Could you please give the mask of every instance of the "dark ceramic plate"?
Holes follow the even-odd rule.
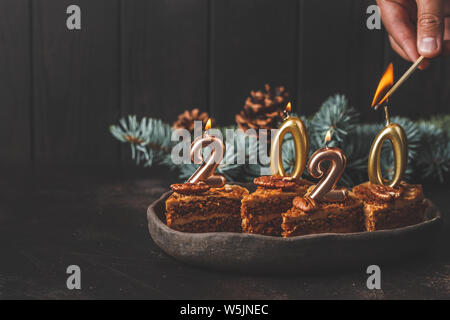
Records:
[[[425,251],[431,247],[442,224],[441,216],[439,210],[429,201],[425,221],[419,224],[398,229],[372,232],[365,232],[346,234],[321,234],[301,236],[286,238],[249,234],[233,233],[185,233],[170,229],[164,222],[165,208],[165,201],[170,194],[169,192],[163,195],[148,208],[147,214],[149,230],[152,238],[159,247],[172,257],[189,264],[215,269],[254,273],[292,273],[333,270],[347,268],[365,268],[369,265],[383,263],[408,257]]]

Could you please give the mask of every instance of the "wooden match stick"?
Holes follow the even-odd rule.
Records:
[[[386,94],[382,100],[377,104],[380,105],[392,95],[411,75],[418,67],[423,60],[425,56],[420,56],[414,63],[403,75],[392,87]]]

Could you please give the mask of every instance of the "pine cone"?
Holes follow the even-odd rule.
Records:
[[[283,86],[278,87],[273,91],[267,83],[265,86],[265,91],[260,90],[258,91],[251,91],[251,96],[247,98],[243,109],[235,118],[238,125],[242,130],[253,129],[272,129],[276,128],[277,123],[282,119],[283,111],[288,102],[289,94]]]
[[[178,129],[186,129],[193,133],[194,129],[194,121],[202,121],[202,128],[204,128],[209,117],[207,113],[206,112],[200,113],[199,109],[196,108],[192,110],[191,111],[187,110],[183,113],[179,115],[178,116],[178,120],[173,123],[173,128]],[[211,118],[212,125],[214,124],[215,120]]]

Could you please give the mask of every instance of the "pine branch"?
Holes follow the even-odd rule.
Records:
[[[311,122],[312,128],[312,139],[319,145],[323,145],[324,138],[327,132],[331,129],[333,129],[333,139],[334,143],[330,143],[330,147],[335,143],[340,143],[344,141],[345,137],[353,132],[356,128],[359,115],[353,108],[348,106],[348,102],[345,96],[341,95],[336,95],[327,99],[322,105],[318,112],[314,116]]]
[[[439,128],[442,129],[447,136],[450,136],[450,114],[445,115],[441,114],[442,115],[437,115],[433,116],[428,120],[423,120],[419,121],[419,124],[423,123],[427,124],[434,125]]]
[[[417,167],[422,179],[437,179],[443,184],[446,175],[449,173],[450,167],[450,142],[449,135],[439,127],[432,123],[421,122],[418,127],[421,133],[420,146],[416,163]]]
[[[144,166],[150,166],[154,163],[163,161],[166,156],[170,153],[172,147],[171,136],[172,130],[170,126],[160,120],[145,117],[138,121],[135,115],[130,115],[127,119],[123,118],[119,120],[119,125],[110,125],[110,133],[117,139],[122,142],[130,144],[132,158],[138,164],[144,161]]]

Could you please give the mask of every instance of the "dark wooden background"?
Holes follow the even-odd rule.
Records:
[[[262,87],[266,82],[285,85],[291,93],[296,111],[303,114],[312,114],[326,98],[335,93],[344,93],[366,121],[381,119],[380,115],[370,110],[369,105],[381,73],[389,61],[394,60],[397,75],[408,66],[393,54],[386,43],[384,30],[367,30],[366,25],[366,8],[375,1],[357,0],[114,0],[0,0],[0,162],[2,166],[22,164],[45,165],[119,165],[125,157],[118,143],[108,134],[108,126],[129,113],[162,118],[170,122],[186,108],[196,107],[208,111],[223,124],[231,124],[250,90]],[[450,100],[450,60],[437,60],[428,71],[417,73],[392,100],[392,113],[415,118],[448,111]],[[82,31],[69,31],[66,27],[66,8],[72,3],[82,8]]]

